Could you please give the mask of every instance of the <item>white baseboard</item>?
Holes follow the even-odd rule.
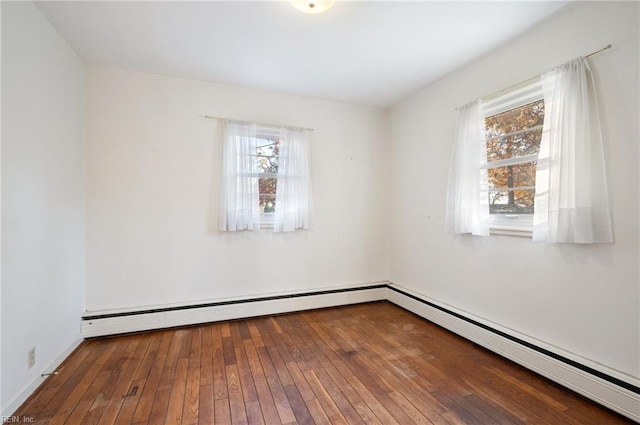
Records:
[[[41,374],[50,373],[54,372],[62,363],[83,341],[83,337],[78,334],[78,337],[71,342],[69,346],[62,351],[57,357],[41,370],[6,406],[3,406],[0,416],[3,418],[9,418],[38,388],[46,379],[47,377],[42,377]]]
[[[575,362],[636,387],[640,386],[638,380],[627,376],[623,378],[619,372],[594,364],[587,359],[578,359],[575,355],[546,347],[539,341],[532,342],[527,336],[516,334],[512,331],[507,331],[494,324],[488,324],[480,318],[471,317],[468,313],[457,311],[450,306],[444,306],[436,301],[391,283],[388,289],[387,300],[521,365],[635,421],[640,422],[640,395],[634,392],[571,365],[565,361],[559,360],[526,345],[530,344],[539,347],[543,351],[551,352],[559,357]],[[501,333],[510,335],[524,344],[500,335]],[[494,331],[486,329],[481,325],[494,329]]]
[[[143,310],[112,313],[108,312],[87,312],[82,321],[82,337],[87,338],[158,329],[266,315],[382,300],[386,299],[388,282],[378,282],[364,285],[330,289],[322,289],[315,292],[292,294],[274,294],[256,299],[239,299],[218,301],[192,306],[184,305]]]

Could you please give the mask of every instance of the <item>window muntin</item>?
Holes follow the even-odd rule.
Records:
[[[524,231],[530,231],[532,227],[532,220],[535,198],[535,182],[537,161],[543,129],[544,113],[544,104],[541,85],[537,82],[533,82],[489,101],[484,105],[485,117],[485,131],[487,155],[488,195],[489,199],[490,227],[494,229],[508,229]]]

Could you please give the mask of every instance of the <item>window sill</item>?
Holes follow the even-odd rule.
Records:
[[[499,227],[490,227],[490,235],[499,235],[510,236],[523,237],[531,239],[532,237],[532,229],[520,228]]]
[[[260,229],[273,229],[274,227],[274,214],[273,212],[267,213],[262,212],[260,215],[261,218]]]
[[[495,235],[502,235],[532,238],[533,218],[533,214],[492,214],[489,222],[490,234]]]

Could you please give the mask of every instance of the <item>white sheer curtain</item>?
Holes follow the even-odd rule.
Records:
[[[281,128],[279,161],[276,194],[276,204],[274,216],[274,232],[287,232],[302,228],[309,229],[311,218],[311,187],[309,131],[303,129],[283,127]]]
[[[579,58],[543,74],[545,110],[544,127],[537,167],[533,236],[533,240],[555,243],[591,243],[612,242],[613,238],[605,168],[604,151],[593,77],[586,59]]]
[[[484,120],[481,103],[477,100],[461,107],[458,110],[453,152],[451,157],[447,196],[447,231],[461,234],[470,233],[474,235],[489,235],[489,215],[486,144]]]
[[[223,120],[222,165],[222,175],[220,199],[220,220],[219,227],[221,231],[254,230],[260,227],[259,192],[257,175],[258,169],[255,157],[257,145],[255,124],[246,122],[227,120]]]

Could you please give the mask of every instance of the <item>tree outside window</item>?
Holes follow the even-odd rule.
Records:
[[[537,157],[539,151],[544,117],[544,100],[538,100],[485,118],[488,171],[490,214],[533,214],[535,194],[535,184]]]
[[[279,160],[280,141],[276,139],[258,139],[257,155],[256,156],[258,163],[258,170],[260,174],[258,182],[259,186],[259,203],[261,212],[266,213],[271,213],[275,212],[276,199],[277,179]]]

